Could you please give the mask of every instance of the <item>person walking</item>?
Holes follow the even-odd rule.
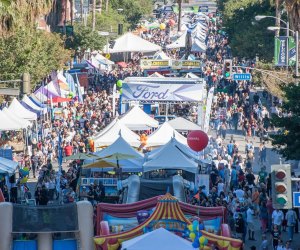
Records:
[[[246,222],[247,220],[248,236],[248,240],[255,240],[254,235],[255,232],[254,221],[255,212],[253,207],[251,204],[247,210],[246,215],[247,217]]]
[[[292,241],[293,239],[294,231],[295,223],[296,225],[297,216],[294,210],[290,209],[289,209],[285,216],[286,222],[287,220],[288,236],[289,240]]]
[[[277,226],[278,230],[281,231],[282,224],[284,219],[284,215],[282,211],[278,209],[277,209],[273,211],[272,216],[272,223],[274,227]]]

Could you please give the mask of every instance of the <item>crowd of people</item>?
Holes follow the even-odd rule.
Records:
[[[270,120],[270,114],[283,115],[280,110],[280,101],[273,102],[271,111],[262,103],[267,101],[267,95],[261,96],[256,93],[252,96],[251,91],[253,86],[251,81],[234,81],[227,79],[223,74],[223,63],[225,58],[231,57],[231,49],[228,43],[228,37],[221,31],[222,23],[221,18],[217,17],[207,20],[207,52],[196,55],[205,63],[202,69],[208,88],[215,87],[216,93],[213,98],[210,128],[216,132],[216,136],[211,137],[206,156],[212,160],[209,187],[199,187],[197,194],[190,193],[189,198],[190,203],[206,207],[223,206],[227,208],[228,214],[228,223],[237,238],[243,239],[244,243],[248,234],[248,240],[256,240],[261,236],[254,233],[261,227],[262,236],[261,250],[271,249],[267,234],[271,234],[273,250],[290,250],[290,243],[298,229],[299,209],[284,211],[274,210],[272,206],[270,174],[266,171],[268,134],[273,129]],[[118,100],[114,105],[110,96],[114,85],[118,79],[123,79],[129,76],[137,76],[142,75],[138,63],[143,54],[139,54],[125,67],[120,67],[112,71],[94,75],[82,103],[75,100],[62,107],[62,112],[59,117],[53,116],[51,120],[39,122],[38,136],[29,138],[30,155],[24,155],[22,165],[30,168],[32,178],[37,178],[37,185],[34,197],[37,205],[46,205],[60,198],[64,204],[73,202],[77,199],[88,200],[94,205],[104,200],[105,190],[102,184],[97,185],[93,183],[88,187],[84,186],[79,190],[77,185],[81,170],[81,161],[71,161],[60,173],[52,167],[59,159],[59,145],[63,150],[63,156],[67,157],[77,153],[88,153],[95,150],[89,138],[96,134],[111,122],[115,115],[113,109],[118,109]],[[168,23],[165,30],[157,29],[141,33],[143,38],[163,46],[171,43],[170,37],[171,27]],[[227,131],[242,132],[245,138],[245,148],[241,148],[232,135],[229,139]],[[196,106],[188,107],[179,104],[175,111],[186,110],[187,116],[195,118],[197,113]],[[259,163],[255,162],[254,142],[258,137],[260,141],[259,152]],[[289,241],[283,243],[281,234],[287,229]],[[254,62],[235,62],[236,66],[251,66]],[[260,164],[260,171],[254,175],[253,169],[255,163]],[[3,193],[8,200],[8,190],[7,186],[3,186]],[[260,225],[255,224],[256,218],[260,219]],[[163,17],[159,22],[168,22]],[[167,18],[177,19],[175,15]],[[169,52],[176,58],[176,54]]]

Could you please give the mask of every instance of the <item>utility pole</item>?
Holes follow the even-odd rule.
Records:
[[[100,9],[99,12],[101,16],[103,5],[103,0],[100,0]]]
[[[84,20],[83,14],[84,10],[83,5],[83,0],[80,0],[80,9],[81,21],[83,24]]]
[[[92,5],[92,31],[95,31],[96,21],[96,0],[93,0]]]
[[[178,16],[178,32],[182,31],[181,30],[181,20],[182,6],[182,0],[178,0],[179,13]]]
[[[71,15],[71,25],[73,26],[74,12],[74,0],[70,0],[70,4],[71,12],[70,11]]]
[[[106,4],[105,9],[106,7],[106,12],[108,12],[109,2],[109,0],[106,0]]]

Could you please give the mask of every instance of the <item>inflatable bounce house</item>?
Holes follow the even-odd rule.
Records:
[[[106,250],[116,250],[120,248],[123,242],[153,231],[161,227],[183,238],[190,240],[192,246],[196,249],[210,249],[211,244],[217,246],[223,250],[238,250],[243,248],[243,241],[231,238],[231,234],[228,225],[223,223],[226,210],[223,207],[209,208],[198,207],[183,203],[177,202],[179,201],[168,192],[166,195],[157,197],[131,204],[116,205],[108,204],[99,204],[97,210],[97,235],[94,240],[97,249]],[[127,218],[131,225],[135,215],[137,222],[136,226],[128,230],[123,227]],[[122,225],[110,225],[106,219],[113,221],[119,221]],[[219,231],[213,224],[220,220]],[[114,226],[118,229],[113,230]]]

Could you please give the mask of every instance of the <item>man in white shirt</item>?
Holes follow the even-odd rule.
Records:
[[[273,211],[272,216],[272,222],[273,226],[276,225],[278,226],[279,231],[281,231],[281,229],[282,223],[284,219],[284,215],[282,211],[278,209],[277,209]]]
[[[254,233],[255,229],[254,224],[254,218],[255,214],[253,206],[252,205],[250,206],[249,207],[246,212],[247,217],[247,221],[248,233],[249,237],[248,240],[255,240],[254,237]]]

